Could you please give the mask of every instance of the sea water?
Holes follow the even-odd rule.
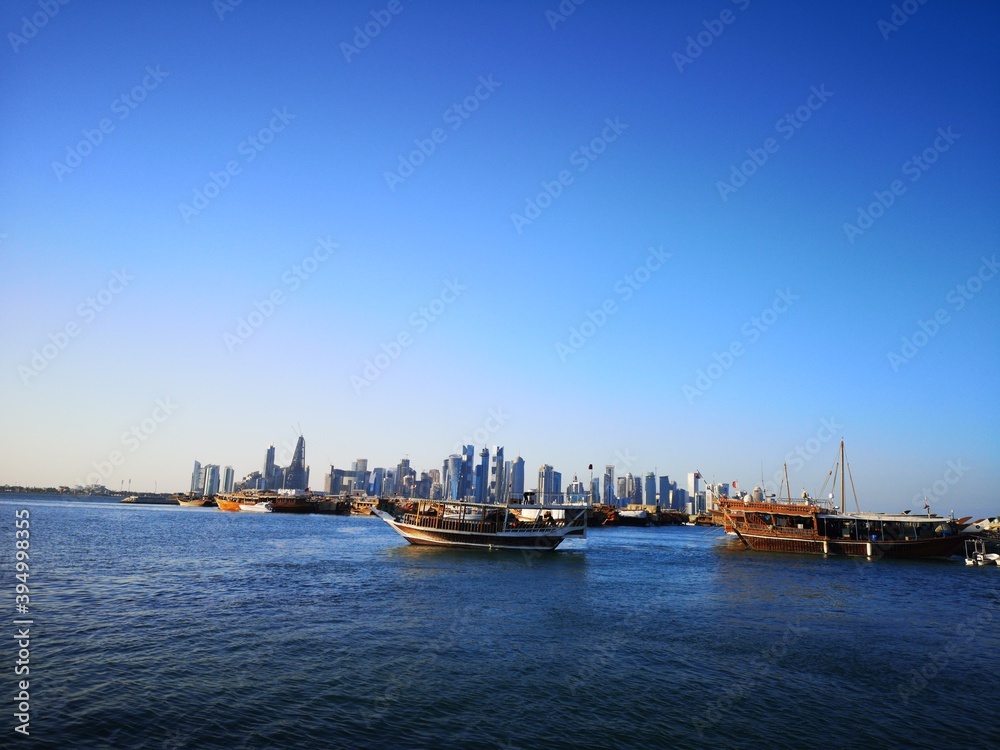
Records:
[[[0,507],[3,617],[1,747],[18,746],[18,681],[28,679],[30,745],[61,748],[1000,748],[1000,567],[971,568],[960,561],[876,561],[748,552],[719,529],[686,527],[597,529],[551,553],[485,552],[412,547],[375,517],[226,513],[215,509],[121,504],[107,501],[4,495]],[[15,610],[15,514],[26,509],[30,520],[30,603],[25,614]],[[15,675],[18,628],[30,629],[30,675]]]

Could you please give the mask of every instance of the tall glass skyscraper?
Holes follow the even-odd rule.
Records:
[[[263,471],[264,490],[275,489],[274,479],[275,469],[275,448],[273,443],[267,448]]]
[[[511,499],[518,502],[523,499],[524,487],[524,473],[525,461],[519,456],[510,462],[510,475],[509,482]]]
[[[603,491],[604,503],[608,505],[615,505],[614,465],[606,465],[604,477],[604,486]]]
[[[304,437],[299,435],[291,463],[285,470],[284,485],[284,489],[297,490],[305,490],[308,486],[308,468],[305,464],[305,458]],[[273,445],[269,452],[273,451]]]

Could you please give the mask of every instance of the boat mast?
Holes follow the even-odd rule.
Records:
[[[788,503],[791,503],[790,489],[790,485],[788,477],[787,468],[787,462],[783,463],[784,473],[784,480],[786,488],[786,494]]]
[[[840,448],[841,478],[841,485],[842,489],[841,494],[841,514],[846,513],[846,466],[844,446],[844,441],[841,439]]]

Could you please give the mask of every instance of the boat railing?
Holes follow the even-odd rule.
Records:
[[[787,536],[806,537],[810,538],[815,537],[817,532],[814,528],[799,528],[796,526],[788,526],[760,523],[746,523],[745,526],[747,531],[755,531],[777,533]]]
[[[757,502],[751,501],[747,502],[731,501],[723,507],[723,512],[728,512],[745,510],[772,513],[784,513],[800,515],[811,515],[823,512],[821,507],[805,503],[769,502]]]

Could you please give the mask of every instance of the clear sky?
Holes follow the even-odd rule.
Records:
[[[872,511],[920,507],[926,493],[936,513],[999,514],[1000,182],[998,6],[991,2],[776,2],[344,2],[17,2],[0,9],[0,410],[0,484],[74,485],[120,458],[103,483],[146,491],[187,489],[193,460],[234,466],[238,477],[261,467],[268,442],[290,457],[296,429],[304,433],[315,487],[328,469],[367,456],[370,466],[393,466],[406,455],[418,471],[434,468],[464,440],[525,457],[530,486],[541,463],[553,464],[567,482],[590,465],[683,478],[689,471],[751,487],[789,462],[793,491],[819,489],[843,436],[861,504]]]

